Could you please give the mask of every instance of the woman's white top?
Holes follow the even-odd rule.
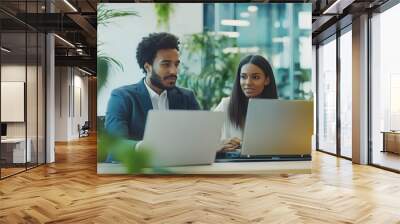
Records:
[[[240,128],[236,128],[232,122],[230,121],[228,113],[228,109],[230,98],[231,97],[224,97],[226,98],[222,98],[221,102],[218,105],[214,110],[215,111],[219,111],[226,112],[226,114],[224,124],[222,130],[221,140],[229,139],[232,138],[236,137],[242,140],[243,138],[243,133],[241,129]]]

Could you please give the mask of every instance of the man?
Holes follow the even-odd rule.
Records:
[[[163,110],[172,110],[176,109],[193,110],[201,109],[192,91],[177,87],[176,84],[178,69],[180,63],[179,56],[179,41],[177,37],[168,33],[151,33],[148,37],[144,37],[137,47],[136,58],[140,67],[146,75],[141,81],[135,84],[121,87],[112,91],[110,100],[109,100],[106,114],[105,127],[108,133],[129,139],[136,140],[143,140],[144,129],[148,111],[152,109]]]

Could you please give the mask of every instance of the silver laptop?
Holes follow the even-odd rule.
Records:
[[[241,155],[263,155],[280,156],[284,155],[289,156],[302,156],[311,154],[311,145],[313,130],[313,101],[289,100],[261,99],[250,99],[247,114]]]
[[[224,120],[225,113],[221,112],[199,111],[171,110],[167,111],[150,110],[148,115],[144,135],[143,142],[141,147],[150,151],[152,155],[152,167],[178,166],[191,165],[212,164],[215,158],[216,152],[219,148],[222,127]]]

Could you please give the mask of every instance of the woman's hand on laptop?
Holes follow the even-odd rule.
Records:
[[[142,145],[143,141],[138,141],[135,146],[135,150],[140,150]]]
[[[223,144],[221,150],[220,150],[221,152],[234,151],[237,149],[241,148],[241,140],[239,138],[235,137],[233,138],[227,139],[223,141]]]

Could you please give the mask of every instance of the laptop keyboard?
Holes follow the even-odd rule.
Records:
[[[311,161],[311,155],[242,155],[239,153],[217,153],[215,161],[216,163],[225,162],[265,162],[272,161],[270,162],[283,161]]]

